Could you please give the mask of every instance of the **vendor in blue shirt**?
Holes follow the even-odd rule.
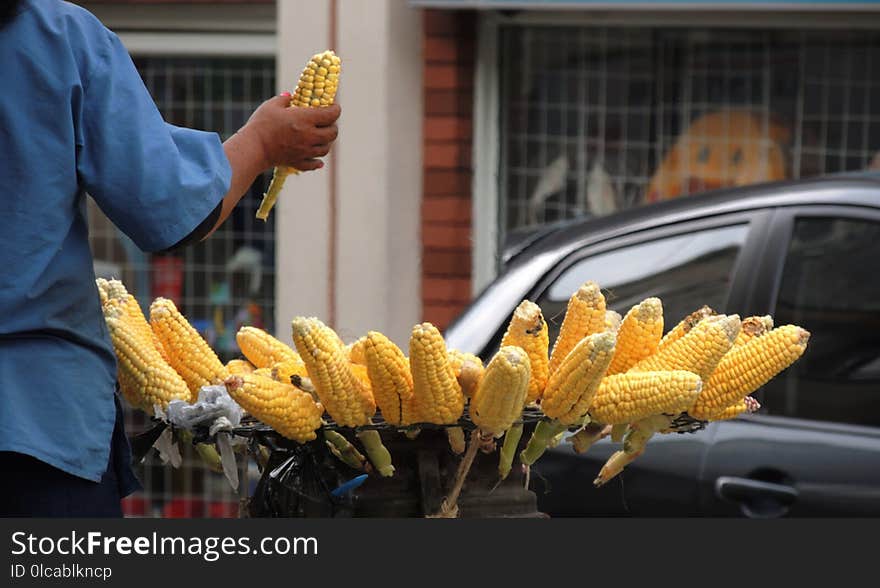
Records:
[[[284,95],[265,101],[241,130],[223,144],[217,135],[165,124],[121,41],[85,9],[57,0],[3,0],[0,7],[0,269],[0,516],[121,516],[120,499],[137,488],[116,394],[116,362],[100,306],[87,232],[85,198],[87,192],[112,221],[146,252],[162,251],[207,237],[221,225],[258,175],[277,164],[310,171],[319,168],[337,134],[338,106],[318,109],[288,109],[289,98]]]

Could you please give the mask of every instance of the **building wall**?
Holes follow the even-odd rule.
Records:
[[[422,252],[421,282],[422,316],[443,330],[471,299],[472,255],[472,145],[475,48],[477,19],[476,12],[436,10],[425,10],[423,14],[424,102],[423,146],[424,158],[423,181],[423,197],[421,210]]]

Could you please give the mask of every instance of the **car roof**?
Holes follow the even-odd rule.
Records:
[[[575,243],[586,240],[593,241],[611,237],[620,232],[631,232],[692,219],[772,207],[830,204],[880,208],[880,172],[856,172],[811,179],[769,183],[713,191],[698,195],[683,197],[638,207],[603,217],[582,218],[556,224],[540,234],[532,236],[526,245],[506,257],[505,262],[515,262],[517,258],[569,247]]]

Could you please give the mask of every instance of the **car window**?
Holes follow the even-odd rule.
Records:
[[[658,296],[663,302],[666,330],[700,306],[706,304],[721,312],[725,307],[737,258],[748,233],[748,223],[702,230],[618,248],[581,259],[562,272],[538,300],[549,326],[551,341],[555,340],[569,297],[586,281],[593,280],[603,288],[609,308],[625,314],[627,310],[647,297]]]
[[[880,426],[880,280],[876,274],[880,257],[880,222],[839,218],[805,218],[796,219],[785,264],[774,316],[777,325],[792,323],[802,326],[812,333],[805,355],[790,368],[765,387],[763,401],[768,413],[811,419]]]

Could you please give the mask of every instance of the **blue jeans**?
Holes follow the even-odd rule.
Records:
[[[105,518],[122,516],[121,499],[142,487],[132,471],[130,447],[124,430],[123,413],[117,396],[116,401],[116,421],[111,440],[111,447],[108,467],[99,483],[74,476],[27,455],[13,452],[0,452],[0,471],[2,475],[0,486],[0,517]]]

